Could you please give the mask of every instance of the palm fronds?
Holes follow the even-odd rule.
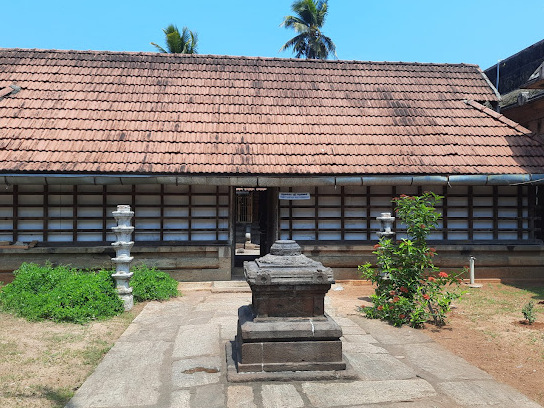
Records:
[[[327,0],[298,0],[293,3],[292,8],[296,15],[285,16],[281,25],[285,27],[294,29],[297,35],[288,41],[281,47],[281,51],[292,48],[296,58],[319,59],[327,59],[330,54],[336,56],[336,48],[332,40],[321,32],[328,10]]]
[[[162,53],[172,53],[193,54],[197,54],[197,48],[198,36],[186,27],[183,27],[181,33],[176,26],[171,24],[167,28],[163,29],[165,35],[166,45],[166,49],[155,43],[151,42],[152,45],[157,48],[158,51]]]

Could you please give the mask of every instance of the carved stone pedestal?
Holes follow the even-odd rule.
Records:
[[[267,379],[266,373],[295,372],[314,373],[303,377],[304,379],[345,378],[337,374],[347,368],[342,356],[341,328],[333,319],[324,313],[324,297],[334,282],[331,269],[302,255],[300,247],[295,241],[278,241],[271,247],[271,253],[253,262],[245,262],[244,273],[252,291],[252,305],[241,307],[238,312],[238,328],[232,354],[238,373],[264,373],[265,375],[250,380]],[[314,375],[322,372],[326,375]]]

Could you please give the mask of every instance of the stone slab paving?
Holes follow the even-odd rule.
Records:
[[[239,307],[250,303],[251,297],[244,282],[205,283],[200,285],[192,283],[182,288],[186,296],[164,303],[149,303],[129,327],[68,404],[67,408],[212,408],[216,407],[239,408],[314,408],[337,407],[363,408],[367,407],[400,408],[509,407],[531,408],[540,406],[509,386],[496,382],[492,377],[442,348],[422,332],[406,327],[399,329],[380,322],[352,315],[348,316],[338,314],[330,300],[326,301],[327,312],[343,327],[344,355],[360,377],[356,380],[302,381],[273,381],[238,383],[229,383],[226,379],[225,343],[233,339],[236,331],[237,311]]]

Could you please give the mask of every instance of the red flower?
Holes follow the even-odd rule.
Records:
[[[394,304],[395,303],[399,301],[401,299],[397,296],[396,295],[393,299]]]
[[[381,305],[380,304],[377,308],[377,310],[383,310],[383,306]]]
[[[442,271],[443,272],[441,272],[437,275],[441,278],[447,278],[448,276],[448,274],[447,273]]]
[[[434,252],[432,253],[436,252],[436,249],[435,248],[429,248],[429,252]]]
[[[404,198],[409,197],[405,194],[401,194],[400,197],[400,198]]]
[[[404,319],[407,317],[403,314],[400,314],[399,317],[400,319]]]
[[[406,287],[402,286],[401,286],[399,290],[404,293],[408,293],[408,289]]]
[[[392,290],[388,293],[392,296],[393,296],[397,293],[393,290]]]
[[[431,282],[434,282],[436,279],[432,276],[431,276],[427,279]]]
[[[367,307],[365,305],[361,305],[360,308],[361,309],[363,309]]]
[[[426,228],[426,225],[424,224],[420,224],[420,228]]]
[[[431,297],[427,294],[424,294],[423,297],[424,299],[429,300],[430,298]]]
[[[380,244],[376,244],[372,247],[375,249],[376,249],[380,248]]]

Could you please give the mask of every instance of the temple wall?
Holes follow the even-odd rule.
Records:
[[[144,263],[167,272],[178,281],[185,281],[231,280],[231,246],[142,246],[136,245],[131,249],[131,254],[134,258],[133,264]],[[0,281],[7,282],[11,281],[13,277],[11,272],[16,269],[24,262],[34,262],[44,265],[47,261],[57,264],[68,264],[78,268],[105,268],[114,269],[115,265],[111,262],[111,258],[115,255],[115,251],[110,246],[97,246],[95,247],[37,247],[26,249],[0,249]]]
[[[475,256],[475,274],[477,279],[532,280],[544,280],[544,245],[442,245],[436,245],[438,256],[434,258],[435,264],[445,271],[459,270],[468,265],[470,255]],[[135,259],[135,264],[142,262],[165,271],[179,281],[196,281],[227,280],[231,279],[231,248],[227,246],[171,246],[145,247],[135,246],[131,252]],[[63,247],[53,248],[39,247],[27,249],[0,249],[0,281],[9,282],[12,278],[11,272],[23,262],[44,263],[48,261],[59,264],[69,264],[79,268],[113,268],[111,261],[114,251],[109,247]],[[333,269],[336,280],[359,279],[357,266],[367,262],[374,263],[376,258],[372,253],[374,245],[302,245],[303,253]]]
[[[453,271],[460,271],[464,266],[468,266],[470,256],[475,256],[475,279],[528,280],[535,280],[544,281],[544,245],[539,244],[529,245],[454,245],[442,244],[435,246],[438,255],[433,259],[435,265],[448,272]],[[304,254],[316,260],[333,269],[334,275],[336,280],[359,279],[359,274],[357,270],[357,266],[368,262],[373,264],[376,260],[376,256],[372,254],[373,246],[369,245],[301,245]]]
[[[166,271],[180,281],[224,280],[231,278],[235,205],[232,199],[233,190],[225,186],[125,185],[92,186],[52,185],[12,185],[0,192],[0,281],[10,281],[12,272],[23,262],[70,264],[79,268],[112,268],[111,258],[115,254],[109,243],[115,241],[111,229],[115,222],[110,212],[120,203],[130,205],[135,211],[134,223],[135,227],[133,255],[135,260]],[[376,231],[380,229],[376,216],[383,212],[394,212],[391,198],[403,194],[420,194],[425,190],[433,190],[444,197],[438,209],[445,215],[429,238],[435,241],[439,254],[435,263],[446,270],[468,266],[469,255],[476,256],[476,278],[529,279],[544,279],[544,258],[541,238],[540,195],[532,185],[510,186],[408,186],[282,187],[282,191],[309,193],[309,199],[300,201],[278,200],[277,214],[278,238],[296,240],[303,248],[304,253],[334,269],[336,279],[358,279],[357,265],[376,260],[371,247],[377,242]],[[403,237],[402,225],[393,225],[399,239]],[[34,241],[37,246],[23,249]]]

